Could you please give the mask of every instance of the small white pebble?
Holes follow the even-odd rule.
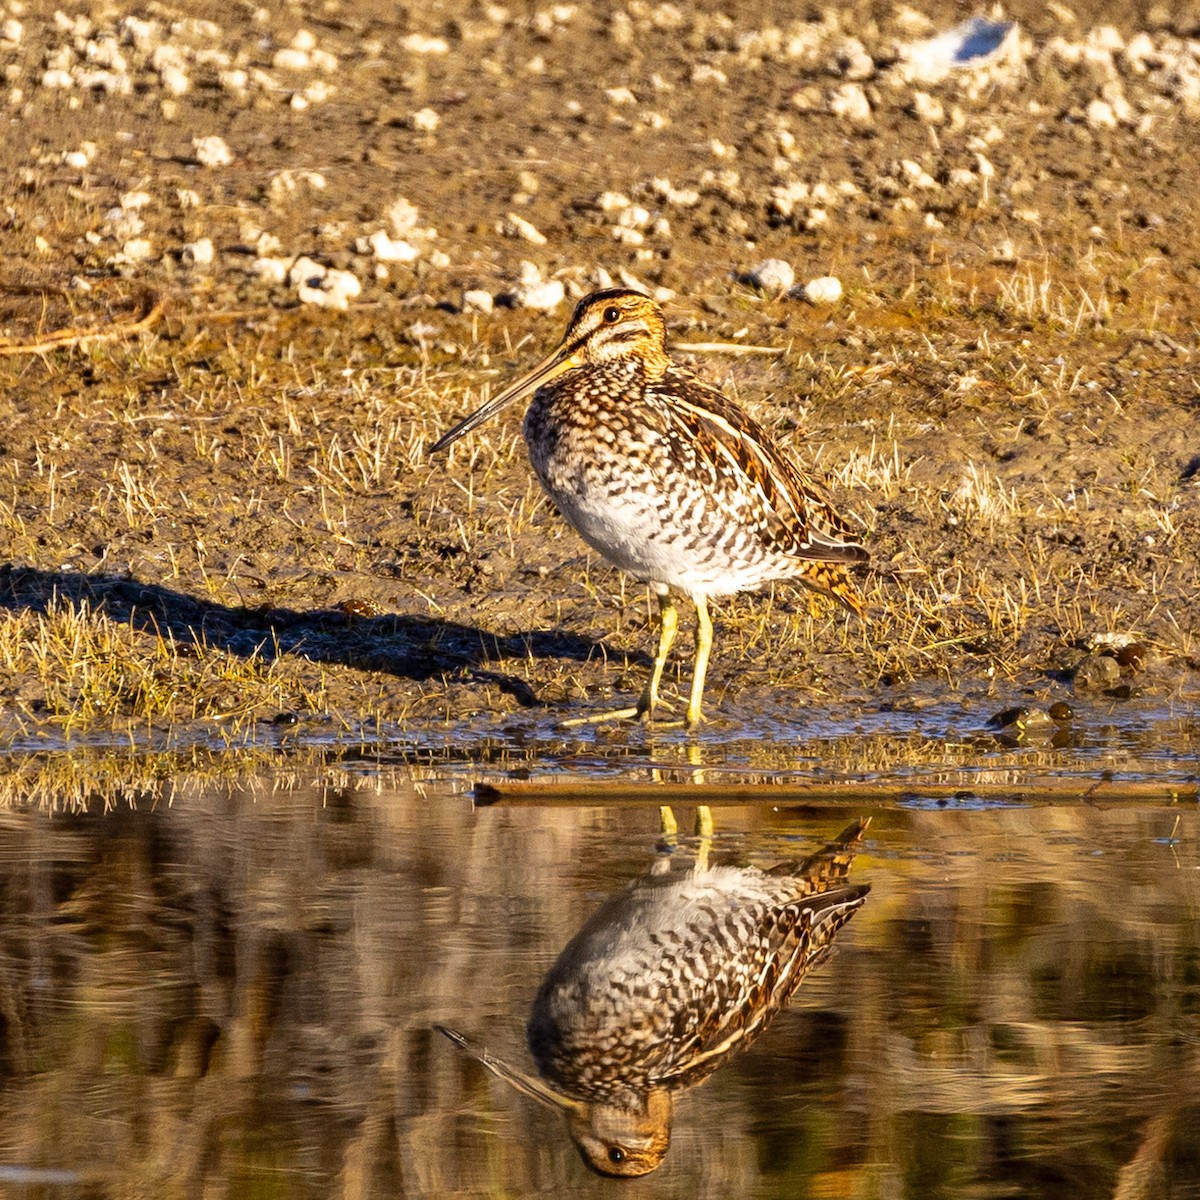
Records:
[[[208,168],[214,168],[228,165],[234,161],[234,155],[223,138],[218,135],[209,135],[192,139],[195,157],[201,165]]]
[[[302,184],[315,190],[323,190],[327,185],[324,176],[318,172],[307,170],[294,170],[285,169],[274,173],[268,185],[268,191],[273,200],[278,200],[298,190]]]
[[[902,172],[913,186],[922,190],[931,190],[937,188],[937,183],[919,164],[912,160],[902,160],[900,164]]]
[[[934,125],[941,125],[945,120],[945,109],[940,100],[923,91],[914,91],[912,103],[912,110],[918,118],[927,124]]]
[[[285,259],[266,256],[257,258],[252,265],[253,272],[266,283],[276,285],[284,283],[289,273],[289,262]]]
[[[201,201],[199,194],[195,191],[191,189],[177,189],[175,195],[176,201],[180,208],[199,208]]]
[[[307,29],[301,28],[296,33],[291,40],[290,44],[291,48],[304,52],[312,51],[317,46],[317,40],[314,34]]]
[[[229,92],[242,92],[248,87],[249,77],[245,70],[235,68],[218,72],[218,82],[222,89]]]
[[[23,34],[23,24],[14,18],[7,18],[0,26],[0,38],[7,43],[14,44],[21,42]]]
[[[552,280],[523,286],[517,289],[515,296],[517,303],[523,307],[543,311],[554,310],[565,298],[565,287],[561,280]]]
[[[345,311],[349,306],[349,301],[361,294],[362,286],[357,277],[349,271],[330,268],[314,287],[311,280],[300,284],[296,291],[301,303],[314,305],[339,311]]]
[[[1086,119],[1089,127],[1096,130],[1103,129],[1115,129],[1118,123],[1118,119],[1112,104],[1103,99],[1095,98],[1088,105],[1086,111]]]
[[[134,45],[139,51],[148,52],[153,48],[159,36],[159,28],[157,22],[143,19],[133,16],[124,16],[118,27],[123,41]]]
[[[130,191],[121,195],[119,202],[120,208],[125,211],[133,211],[149,206],[152,202],[152,197],[144,191]]]
[[[693,189],[676,189],[668,178],[658,177],[651,180],[651,188],[657,196],[667,204],[680,207],[691,207],[699,203],[700,193]]]
[[[728,77],[723,71],[709,64],[701,63],[692,68],[690,79],[693,84],[702,86],[725,87],[728,82]]]
[[[857,83],[846,83],[833,90],[829,96],[828,107],[830,113],[845,120],[850,124],[856,126],[865,126],[870,124],[873,119],[870,103],[862,86]]]
[[[201,238],[196,241],[184,245],[181,252],[183,260],[198,265],[211,265],[215,258],[215,250],[212,240],[208,238]]]
[[[287,280],[290,286],[298,288],[303,285],[315,286],[324,278],[328,270],[324,265],[306,256],[302,256],[293,261],[287,272]]]
[[[149,258],[153,252],[153,247],[151,241],[145,238],[134,238],[125,242],[122,247],[122,253],[128,261],[140,261]]]
[[[385,211],[383,215],[392,228],[393,233],[399,236],[403,236],[416,230],[419,219],[419,212],[416,206],[403,197],[399,197]]]
[[[749,273],[750,280],[756,287],[768,292],[783,292],[789,290],[795,283],[795,273],[793,267],[783,259],[771,258],[757,264]]]
[[[629,228],[638,229],[645,228],[650,222],[650,212],[642,206],[632,204],[617,213],[617,224]]]
[[[337,71],[339,65],[337,57],[328,51],[319,48],[311,50],[310,61],[313,68],[327,74],[331,74]]]
[[[425,107],[411,114],[409,121],[411,128],[419,132],[432,133],[440,126],[440,116],[435,110],[429,107]]]
[[[74,85],[74,79],[69,70],[58,68],[53,68],[44,72],[41,78],[41,84],[44,88],[53,89],[71,89]]]
[[[307,85],[301,95],[307,104],[319,104],[327,102],[336,90],[323,80],[318,79],[311,82]]]
[[[548,240],[532,223],[510,212],[499,225],[497,230],[505,236],[522,239],[536,245],[545,245]]]
[[[124,240],[138,236],[144,231],[145,223],[135,211],[127,211],[119,207],[113,207],[104,213],[104,222],[103,231],[106,236]]]
[[[409,242],[401,239],[393,239],[384,230],[378,230],[368,238],[369,247],[377,259],[386,262],[398,262],[405,263],[414,261],[419,257],[420,251]]]
[[[160,73],[160,82],[165,92],[171,96],[178,97],[187,93],[191,87],[191,82],[186,72],[180,67],[173,65],[167,65]]]
[[[597,203],[601,211],[607,214],[614,214],[630,207],[631,202],[627,196],[619,192],[606,191],[599,196]]]
[[[278,70],[298,72],[307,71],[311,65],[310,57],[307,51],[290,47],[285,47],[276,51],[272,58],[272,67]]]
[[[462,307],[463,311],[484,314],[490,314],[494,307],[494,300],[491,294],[483,289],[470,289],[463,292]]]
[[[104,92],[111,95],[129,95],[132,90],[132,84],[128,76],[107,70],[88,71],[78,70],[75,75],[75,83],[82,90],[92,92]]]
[[[605,94],[610,103],[617,106],[632,105],[637,104],[637,97],[628,87],[621,86],[606,89]]]
[[[811,304],[819,306],[836,304],[843,296],[843,288],[839,278],[832,276],[821,276],[808,281],[800,290],[800,296]]]
[[[409,53],[443,55],[449,52],[449,44],[445,39],[437,37],[428,37],[424,35],[414,33],[400,39],[399,45],[401,49]]]

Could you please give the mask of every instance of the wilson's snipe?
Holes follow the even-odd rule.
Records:
[[[559,348],[440,438],[430,451],[442,450],[510,403],[533,392],[523,426],[534,471],[564,517],[606,559],[652,587],[660,600],[661,632],[652,672],[636,707],[607,716],[652,716],[666,659],[678,628],[671,588],[691,596],[697,616],[694,674],[685,722],[697,723],[713,634],[706,599],[757,587],[774,580],[793,580],[836,600],[861,618],[864,610],[846,568],[868,557],[823,494],[740,407],[669,359],[662,310],[646,295],[623,288],[596,292],[579,302]]]
[[[734,1050],[750,1046],[795,992],[805,975],[828,955],[833,936],[864,902],[869,887],[845,885],[845,878],[868,822],[862,819],[801,864],[785,863],[766,871],[708,865],[704,856],[686,874],[654,868],[596,911],[565,948],[539,988],[527,1027],[527,1041],[541,1077],[530,1076],[472,1045],[460,1032],[437,1027],[492,1072],[524,1093],[563,1113],[585,1164],[606,1175],[643,1176],[660,1165],[669,1145],[674,1092],[702,1083]]]

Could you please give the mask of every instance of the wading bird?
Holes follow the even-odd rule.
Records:
[[[631,289],[598,290],[578,303],[560,346],[530,371],[490,399],[434,443],[430,452],[441,451],[508,405],[532,393],[523,425],[532,467],[560,512],[588,544],[611,563],[652,587],[660,604],[660,636],[651,674],[635,707],[584,719],[653,716],[664,666],[678,628],[671,590],[690,596],[697,618],[693,677],[685,724],[698,724],[713,633],[707,598],[757,588],[774,580],[791,580],[832,598],[861,618],[865,611],[846,568],[869,557],[821,491],[739,406],[671,360],[666,349],[663,314],[655,301]]]

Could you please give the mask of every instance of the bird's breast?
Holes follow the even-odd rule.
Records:
[[[640,380],[584,370],[537,391],[527,411],[524,430],[532,466],[560,512],[590,546],[618,568],[663,590],[672,587],[690,594],[725,595],[795,573],[794,563],[776,550],[764,533],[750,494],[734,473],[706,455],[672,413],[670,396]]]

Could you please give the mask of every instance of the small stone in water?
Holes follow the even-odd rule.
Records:
[[[1117,683],[1120,673],[1120,667],[1116,659],[1109,655],[1095,653],[1087,655],[1076,667],[1073,676],[1073,682],[1076,688],[1101,690],[1111,687]]]

